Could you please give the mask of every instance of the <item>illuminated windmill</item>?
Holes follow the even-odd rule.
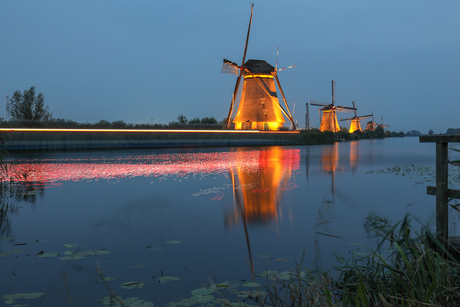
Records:
[[[332,103],[330,104],[318,102],[311,100],[310,103],[311,105],[322,106],[324,107],[320,109],[320,120],[321,122],[319,131],[329,131],[336,132],[341,131],[337,119],[337,114],[344,110],[357,110],[353,106],[353,108],[341,106],[335,106],[335,82],[333,79],[331,83],[332,87]]]
[[[379,126],[383,128],[387,127],[391,127],[388,125],[384,125],[383,122],[383,116],[382,114],[381,119],[382,124],[380,125]]]
[[[293,129],[297,129],[288,106],[277,75],[277,69],[263,60],[257,60],[251,59],[245,62],[248,43],[252,20],[253,10],[253,4],[251,4],[251,13],[242,62],[241,66],[224,58],[223,63],[222,72],[231,74],[238,75],[227,120],[227,126],[228,128],[232,120],[232,114],[239,88],[241,77],[243,77],[243,82],[241,96],[237,112],[233,121],[236,130],[279,130],[285,122],[284,115],[291,121]],[[276,91],[275,81],[286,107],[286,111],[281,105],[278,99]]]
[[[349,133],[353,133],[356,131],[358,131],[363,132],[361,126],[361,119],[364,118],[373,116],[373,114],[368,115],[360,116],[357,115],[357,111],[354,100],[352,102],[354,110],[354,115],[352,118],[342,119],[341,120],[341,121],[348,120],[346,121],[350,120],[350,124]]]
[[[372,115],[372,121],[367,122],[367,124],[365,130],[368,131],[375,131],[375,130],[378,125],[374,120],[374,118]]]

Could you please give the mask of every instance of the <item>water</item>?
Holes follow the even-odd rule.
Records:
[[[336,252],[347,255],[361,246],[371,246],[374,242],[365,235],[363,225],[366,217],[372,212],[398,222],[407,212],[422,222],[433,224],[435,198],[426,194],[426,186],[434,183],[435,144],[417,142],[419,138],[394,138],[390,139],[338,143],[334,145],[286,147],[202,148],[56,152],[14,155],[14,171],[27,174],[26,180],[21,181],[27,199],[12,203],[16,211],[7,213],[0,228],[0,252],[21,250],[0,258],[0,295],[15,293],[46,292],[46,296],[31,300],[14,299],[14,304],[27,303],[32,306],[68,306],[69,302],[84,306],[103,306],[98,301],[112,292],[124,298],[138,297],[159,306],[191,297],[190,291],[213,282],[238,281],[252,281],[251,266],[257,275],[266,270],[290,271],[305,253],[303,263],[306,268],[333,268]],[[84,259],[67,260],[68,254],[93,250],[108,254],[86,255]],[[139,281],[146,287],[129,290],[120,287],[124,282]],[[167,276],[179,278],[168,283],[160,283],[158,278]],[[105,284],[100,282],[101,276],[118,278]],[[60,253],[45,259],[37,257],[41,253]],[[451,228],[455,230],[457,216],[451,213]],[[459,181],[453,173],[451,186]],[[228,290],[224,296],[236,300]],[[258,282],[264,284],[264,279],[256,278]]]

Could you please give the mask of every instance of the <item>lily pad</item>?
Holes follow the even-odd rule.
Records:
[[[131,268],[135,269],[139,269],[144,268],[147,266],[145,264],[142,264],[134,266]]]
[[[277,278],[285,280],[289,280],[289,279],[297,277],[295,275],[295,273],[289,271],[285,271],[283,272],[282,272],[276,275]]]
[[[178,244],[182,242],[181,240],[174,240],[172,241],[168,241],[165,243],[170,244]]]
[[[155,305],[151,302],[149,302],[144,299],[140,299],[139,297],[134,297],[123,299],[119,296],[114,297],[114,296],[110,297],[103,297],[99,302],[104,305],[108,305],[114,307],[119,307],[123,306],[128,307],[152,307]],[[120,300],[121,301],[123,305],[120,304]]]
[[[158,251],[163,249],[164,248],[159,246],[157,247],[149,247],[148,250],[153,251]]]
[[[242,298],[252,298],[261,297],[266,294],[264,293],[266,292],[256,290],[252,290],[250,291],[242,291],[236,292],[236,296]]]
[[[175,276],[162,276],[160,277],[159,277],[157,281],[164,284],[167,283],[171,282],[172,281],[180,280],[182,278],[173,277]]]
[[[13,304],[15,299],[34,299],[42,297],[47,294],[46,293],[38,292],[33,292],[29,293],[17,293],[4,295],[1,297],[5,299],[5,304],[9,305]]]
[[[121,283],[121,288],[126,289],[130,289],[141,288],[145,287],[145,284],[141,282],[135,281],[129,281],[131,282],[126,282],[122,284]]]
[[[276,275],[277,273],[277,271],[267,270],[263,272],[258,276],[265,277],[267,277]]]
[[[53,253],[49,253],[41,252],[36,255],[36,257],[41,258],[46,258],[55,257],[59,255],[60,254],[55,252]]]
[[[96,256],[109,254],[112,252],[105,250],[88,250],[90,251],[85,251],[79,252],[76,254],[85,255],[89,255]]]
[[[190,301],[201,304],[208,303],[214,300],[215,298],[214,296],[207,294],[209,295],[195,295],[189,299]]]
[[[232,289],[238,287],[240,284],[237,282],[236,282],[227,281],[222,283],[216,284],[211,285],[216,289]]]
[[[254,282],[248,282],[241,284],[241,286],[248,287],[257,287],[262,286],[258,283]]]
[[[76,260],[86,258],[86,256],[93,256],[106,255],[111,253],[110,251],[104,250],[90,250],[88,251],[84,251],[72,253],[71,251],[68,251],[64,252],[64,254],[69,256],[65,257],[59,258],[59,260]]]
[[[81,255],[75,254],[77,255],[72,255],[59,258],[59,260],[77,260],[87,258]]]
[[[191,290],[191,294],[195,296],[198,295],[206,295],[214,292],[214,289],[210,288],[199,288],[197,289],[196,289],[192,291]]]
[[[16,250],[12,250],[4,252],[0,252],[0,258],[8,256],[14,254],[18,254],[23,253],[23,251],[19,249],[14,249]]]
[[[76,247],[79,245],[77,244],[63,244],[63,246],[64,246],[70,249],[71,248]]]

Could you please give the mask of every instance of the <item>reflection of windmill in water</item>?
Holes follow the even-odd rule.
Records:
[[[235,168],[230,168],[230,175],[232,180],[234,201],[234,206],[230,212],[225,212],[224,221],[226,227],[233,225],[241,221],[244,227],[251,265],[254,275],[252,256],[247,225],[265,223],[275,220],[278,225],[279,205],[283,191],[295,188],[290,182],[293,169],[298,167],[299,159],[299,150],[284,150],[279,147],[272,147],[268,150],[260,151],[256,163],[258,166],[258,175],[253,172],[249,172],[245,164],[247,160],[247,152],[241,151],[238,157],[238,161]]]
[[[328,227],[331,223],[333,218],[331,214],[334,208],[336,191],[335,180],[335,173],[339,165],[339,143],[335,143],[334,145],[327,145],[322,147],[321,163],[320,167],[323,172],[330,173],[331,177],[331,184],[330,193],[326,192],[319,208],[315,224],[315,264],[318,268],[322,268],[321,261],[321,254],[319,248],[319,236],[322,236],[336,238],[341,238],[333,233],[332,229]]]
[[[253,4],[251,4],[251,14],[241,66],[224,58],[223,63],[222,72],[238,75],[232,98],[231,104],[227,120],[227,128],[231,123],[233,110],[238,93],[241,77],[243,77],[243,81],[241,97],[236,115],[233,121],[236,130],[246,130],[250,129],[257,130],[279,130],[283,125],[285,121],[283,114],[290,120],[294,130],[296,126],[288,106],[277,75],[277,69],[263,60],[255,60],[251,59],[245,62],[252,20],[253,10]],[[286,111],[281,105],[278,99],[276,91],[275,81],[286,107]]]
[[[321,122],[319,131],[326,131],[339,132],[340,129],[337,118],[337,114],[344,110],[356,110],[353,106],[353,108],[341,106],[335,106],[335,82],[333,79],[331,83],[332,87],[332,104],[323,103],[311,100],[310,103],[311,105],[322,106],[324,107],[320,109],[320,120]]]
[[[362,128],[361,127],[361,122],[363,118],[370,117],[374,115],[372,114],[368,115],[360,116],[357,115],[357,109],[354,101],[352,101],[353,106],[354,110],[354,116],[351,118],[341,119],[341,121],[348,120],[346,121],[350,121],[350,127],[348,132],[350,133],[354,133],[356,131],[363,132]]]
[[[238,161],[235,169],[230,169],[232,180],[236,205],[244,207],[244,217],[240,216],[238,208],[233,208],[233,214],[228,214],[225,218],[225,222],[227,226],[237,223],[240,218],[244,218],[249,223],[255,224],[268,222],[273,220],[277,221],[279,212],[278,206],[284,190],[288,190],[294,186],[290,182],[293,169],[295,168],[294,163],[298,163],[299,159],[299,151],[295,150],[284,150],[280,147],[272,147],[267,150],[260,151],[257,158],[256,164],[258,164],[258,174],[251,172],[244,166],[247,158],[246,152],[242,150],[238,157]]]

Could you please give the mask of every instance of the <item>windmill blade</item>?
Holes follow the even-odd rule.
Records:
[[[355,108],[356,110],[354,110],[354,113],[356,117],[357,115],[357,111],[355,104],[355,101],[352,101],[353,108]]]
[[[276,70],[279,71],[280,71],[292,68],[296,67],[296,65],[291,65],[291,66],[280,69]]]
[[[356,108],[348,107],[340,106],[336,106],[336,109],[339,110],[356,110]]]
[[[239,70],[239,66],[235,63],[225,59],[223,59],[223,65],[221,71],[221,73],[225,73],[233,75],[239,75],[240,71]]]
[[[340,119],[340,121],[351,120],[355,119],[357,117],[351,117],[353,118],[348,118]]]
[[[277,46],[277,53],[276,58],[275,71],[277,71],[278,58],[279,52],[279,46]]]
[[[374,114],[369,114],[369,115],[360,116],[357,118],[361,118],[372,117],[373,115]]]
[[[317,102],[319,101],[310,100],[310,105],[321,106],[327,106],[328,104],[329,103]]]
[[[243,57],[242,63],[242,67],[245,63],[245,61],[247,50],[248,44],[250,32],[252,21],[253,11],[254,3],[251,3],[251,12],[249,24],[248,29],[245,45]]]
[[[252,22],[253,10],[254,5],[255,4],[251,3],[251,13],[250,18],[247,35],[245,45],[243,56],[242,64],[240,68],[240,72],[238,77],[236,83],[229,112],[227,119],[227,128],[229,127],[236,97],[238,92],[239,84],[244,71],[244,66],[247,49],[248,45],[250,30]]]
[[[296,125],[294,121],[293,117],[289,109],[286,99],[277,75],[275,73],[275,79],[281,94],[287,110],[288,114],[286,114],[286,113],[280,105],[280,109],[285,113],[286,117],[288,117],[292,124],[294,130],[296,130]]]
[[[332,105],[336,104],[335,103],[335,81],[333,80],[331,81],[332,91]]]
[[[227,128],[228,128],[230,124],[232,114],[236,98],[238,91],[239,85],[241,78],[242,74],[242,70],[240,74],[238,77],[236,82],[235,87],[233,94],[230,108],[229,113],[227,119],[227,124],[226,122]]]

